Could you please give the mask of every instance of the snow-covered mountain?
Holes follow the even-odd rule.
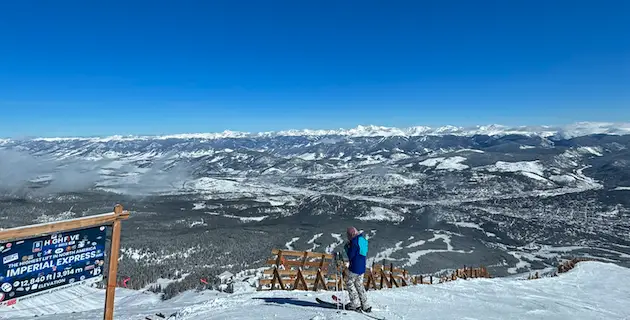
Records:
[[[498,319],[630,319],[629,299],[630,289],[622,284],[630,282],[630,270],[609,263],[593,262],[581,262],[574,269],[558,277],[527,281],[517,278],[507,278],[460,280],[443,284],[413,286],[368,292],[374,315],[392,319]],[[185,293],[171,300],[160,301],[159,295],[123,289],[117,289],[115,320],[134,320],[161,319],[158,314],[172,320],[245,319],[309,319],[313,320],[334,319],[370,319],[363,315],[352,312],[340,313],[336,310],[322,308],[315,300],[316,296],[329,301],[332,293],[347,298],[347,294],[332,292],[279,291],[256,292],[246,291],[230,294],[206,291]],[[79,320],[98,319],[102,317],[104,290],[77,287],[29,300],[9,308],[0,308],[0,319],[31,319],[36,316],[40,320],[58,319]]]
[[[197,274],[260,267],[273,248],[291,247],[297,250],[333,251],[342,249],[344,228],[352,224],[370,235],[370,261],[389,261],[415,272],[432,273],[468,265],[487,265],[492,274],[499,276],[556,265],[558,257],[595,256],[627,266],[630,262],[630,138],[628,125],[582,123],[563,127],[521,127],[481,126],[467,129],[451,127],[432,129],[424,127],[401,129],[370,126],[338,131],[295,131],[257,134],[233,133],[145,137],[69,138],[0,141],[0,208],[3,228],[109,211],[115,203],[122,203],[134,213],[123,229],[122,272],[137,279],[138,288],[182,272],[191,278],[171,285],[174,293],[194,287]]]
[[[314,130],[308,129],[253,133],[232,131],[228,130],[220,133],[204,133],[178,134],[155,136],[128,136],[94,137],[81,137],[37,138],[33,140],[45,141],[88,140],[95,142],[103,142],[133,140],[197,139],[257,138],[266,137],[317,136],[373,137],[409,136],[444,136],[448,135],[461,136],[473,136],[477,135],[500,136],[514,135],[535,136],[546,138],[552,137],[565,138],[571,138],[596,134],[625,135],[630,134],[630,123],[582,122],[561,126],[521,126],[513,127],[496,124],[475,126],[471,127],[449,126],[436,127],[420,126],[401,128],[372,125],[365,126],[361,125],[351,129]],[[10,139],[0,139],[0,144],[10,142]]]

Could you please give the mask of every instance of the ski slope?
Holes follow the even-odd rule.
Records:
[[[501,319],[630,319],[630,270],[610,263],[594,262],[581,262],[572,270],[558,277],[528,281],[515,278],[460,280],[443,284],[416,286],[367,292],[374,307],[374,315],[384,316],[388,319]],[[292,320],[355,319],[370,320],[363,315],[353,312],[339,313],[335,310],[322,308],[315,301],[316,296],[330,301],[331,292],[278,291],[252,292],[243,291],[233,294],[206,291],[201,293],[188,292],[167,301],[161,301],[157,295],[121,289],[117,293],[115,319],[161,319],[153,314],[160,312],[171,319],[201,320],[212,319],[281,319]],[[36,313],[41,320],[64,319],[102,319],[102,303],[105,293],[99,289],[83,288],[85,297],[64,302],[73,292],[63,292],[52,296],[35,298],[11,309],[3,308],[0,312],[0,319],[32,319]]]

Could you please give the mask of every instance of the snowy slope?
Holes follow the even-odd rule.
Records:
[[[613,264],[597,262],[583,262],[571,271],[558,277],[527,281],[510,278],[463,280],[443,284],[415,286],[404,288],[369,291],[369,296],[375,309],[375,314],[384,316],[388,319],[614,319],[630,319],[630,288],[622,284],[630,283],[630,270]],[[329,298],[330,292],[279,291],[267,292],[246,292],[229,295],[221,293],[187,293],[172,300],[161,302],[155,296],[145,293],[135,293],[129,290],[119,290],[115,318],[120,320],[145,319],[160,319],[152,314],[160,312],[167,316],[175,314],[171,319],[201,320],[212,319],[322,319],[369,319],[361,315],[351,312],[346,315],[339,314],[334,310],[321,308],[315,302],[315,297]],[[31,319],[34,314],[25,309],[57,303],[56,307],[40,307],[41,312],[67,312],[63,315],[57,314],[40,315],[38,319],[46,320],[59,319],[98,319],[102,317],[99,309],[104,298],[103,292],[94,291],[91,295],[68,302],[58,302],[67,299],[69,294],[64,292],[51,297],[37,298],[27,304],[22,304],[11,310],[1,309],[0,319]],[[85,288],[85,294],[96,289]]]

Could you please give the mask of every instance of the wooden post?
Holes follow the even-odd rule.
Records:
[[[324,290],[328,290],[328,283],[324,278],[322,272],[324,268],[324,265],[326,258],[325,254],[322,254],[320,263],[317,271],[316,276],[314,283],[313,291],[317,291],[319,289],[318,288],[320,282],[324,288]],[[305,265],[307,255],[309,254],[305,253],[305,257],[303,262],[302,265]],[[338,282],[337,272],[336,274],[335,272],[335,281]]]
[[[407,280],[408,278],[408,274],[406,270],[407,269],[403,269],[402,273],[401,284],[403,286],[408,286]]]
[[[104,320],[113,320],[114,310],[114,302],[118,264],[120,244],[121,222],[119,218],[123,213],[123,206],[119,204],[114,207],[114,212],[117,218],[113,223],[111,245],[110,249],[109,268],[108,272]]]

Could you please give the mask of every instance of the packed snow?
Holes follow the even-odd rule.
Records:
[[[610,263],[596,262],[581,262],[572,270],[557,277],[527,281],[511,278],[460,280],[442,284],[424,285],[369,291],[368,296],[373,308],[373,315],[383,316],[387,319],[494,319],[499,320],[522,319],[630,319],[630,287],[622,284],[630,283],[630,270]],[[216,291],[186,292],[167,301],[160,301],[159,295],[118,288],[116,296],[115,320],[129,320],[158,319],[157,312],[178,320],[284,319],[288,320],[303,319],[349,319],[366,320],[365,316],[354,312],[339,313],[335,310],[323,308],[315,301],[316,296],[329,301],[332,293],[347,299],[347,294],[327,291],[312,292],[298,291],[268,291],[252,292],[253,288],[239,285],[236,294],[221,293]],[[26,320],[35,317],[42,320],[65,319],[70,320],[101,319],[105,290],[86,287],[77,287],[24,301],[14,306],[0,308],[0,319]]]

